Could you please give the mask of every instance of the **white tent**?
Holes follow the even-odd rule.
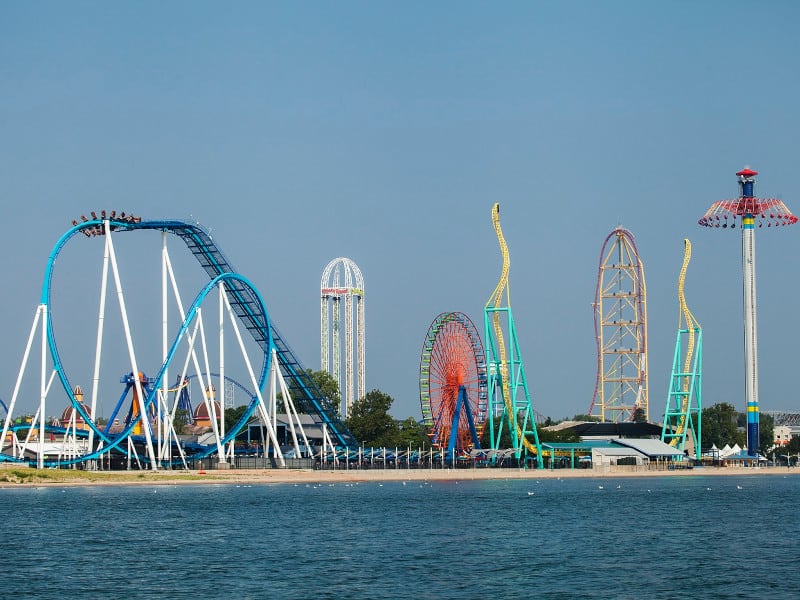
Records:
[[[723,448],[719,450],[719,454],[720,458],[724,458],[733,454],[736,453],[730,446],[729,444],[726,444]]]

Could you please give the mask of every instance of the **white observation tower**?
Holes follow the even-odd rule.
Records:
[[[321,359],[322,369],[330,373],[339,384],[342,401],[340,412],[342,418],[347,418],[354,401],[365,394],[365,350],[364,283],[362,274],[359,268],[351,259],[340,257],[331,261],[324,269],[321,280]],[[341,361],[342,333],[344,336],[345,366],[343,375]],[[344,299],[344,316],[340,307]],[[342,318],[345,324],[342,332]]]

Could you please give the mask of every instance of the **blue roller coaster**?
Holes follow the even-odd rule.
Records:
[[[12,398],[5,409],[0,460],[26,463],[41,467],[87,463],[102,464],[104,456],[134,454],[138,463],[154,469],[209,457],[224,462],[236,438],[250,420],[258,416],[269,428],[277,406],[275,398],[308,417],[325,433],[328,448],[351,451],[359,446],[340,418],[333,404],[324,396],[268,316],[263,299],[251,282],[237,272],[214,242],[208,231],[198,224],[172,220],[142,221],[139,217],[103,213],[81,218],[57,241],[49,256],[40,300]],[[86,403],[71,382],[58,349],[51,307],[56,260],[69,241],[79,235],[105,240],[91,401]],[[146,231],[162,232],[163,354],[156,375],[150,379],[141,372],[127,312],[113,238],[119,233]],[[123,381],[126,387],[108,421],[96,418],[101,372],[103,328],[107,320],[106,299],[112,279],[120,309],[120,323],[130,368]],[[203,397],[213,434],[213,443],[188,445],[178,438],[174,421],[177,407],[187,398],[165,384],[169,369],[180,369],[179,382],[196,376],[203,382]],[[185,311],[181,302],[167,247],[167,233],[180,237],[209,279]],[[235,424],[224,424],[224,405],[210,395],[215,380],[225,385],[224,365],[232,357],[251,383],[247,408]],[[14,414],[36,336],[39,330],[42,344],[38,411],[21,419]],[[217,291],[219,295],[219,324],[218,369],[211,368],[203,318]],[[56,377],[71,406],[58,421],[47,417],[46,400]],[[181,312],[181,324],[170,345],[166,342],[175,331],[167,326],[167,293],[172,287]],[[111,427],[123,410],[123,398],[130,398],[122,427]],[[256,351],[248,351],[239,326],[247,331]],[[223,328],[233,329],[233,336],[223,334]],[[170,392],[174,392],[174,404],[169,405]],[[227,314],[231,325],[223,325]],[[182,359],[182,347],[188,348]]]

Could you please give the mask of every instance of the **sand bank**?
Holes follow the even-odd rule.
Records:
[[[0,469],[0,488],[27,486],[122,485],[235,484],[260,484],[362,482],[389,481],[439,481],[592,478],[653,477],[743,476],[766,475],[800,475],[800,469],[781,467],[747,468],[743,467],[702,468],[670,470],[642,470],[620,467],[608,469],[576,469],[536,470],[483,468],[471,469],[383,469],[361,470],[356,469],[326,470],[273,469],[265,470],[156,471],[91,472],[76,470],[38,470],[24,467]]]

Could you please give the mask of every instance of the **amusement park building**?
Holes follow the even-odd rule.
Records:
[[[800,413],[779,411],[763,411],[762,414],[772,416],[774,420],[774,443],[777,445],[784,445],[789,443],[793,437],[800,436]]]
[[[657,439],[617,439],[595,440],[567,443],[542,443],[542,450],[548,466],[567,468],[601,468],[611,466],[644,466],[677,462],[684,462],[685,455],[679,450]]]
[[[544,429],[555,430],[573,430],[580,438],[581,442],[563,443],[542,443],[543,455],[548,458],[548,464],[565,467],[585,467],[600,468],[613,465],[645,466],[652,464],[684,461],[684,453],[672,446],[661,441],[662,426],[649,423],[623,422],[596,422],[568,421]]]
[[[608,440],[621,438],[660,439],[662,432],[662,426],[650,423],[626,422],[604,422],[566,421],[544,429],[557,431],[572,430],[583,440]]]
[[[790,441],[793,436],[792,427],[785,425],[779,425],[774,427],[773,433],[774,437],[773,442],[777,446],[787,445]]]
[[[323,434],[322,425],[314,421],[312,415],[298,414],[300,424],[311,447],[318,448],[323,445]],[[244,441],[251,444],[260,444],[266,435],[264,422],[259,418],[250,422],[237,438],[238,441]],[[290,446],[292,442],[290,418],[285,414],[278,414],[275,421],[276,425],[275,429],[277,438],[281,446]],[[294,429],[298,428],[297,421]]]

